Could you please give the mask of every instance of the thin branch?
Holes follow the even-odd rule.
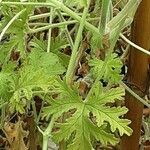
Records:
[[[122,34],[120,34],[120,37],[129,44],[138,50],[148,55],[150,55],[150,51],[147,50],[137,45],[128,39]]]
[[[3,5],[17,5],[21,6],[19,5],[30,6],[28,5],[35,6],[54,6],[52,7],[56,6],[54,4],[49,2],[47,3],[43,3],[37,2],[39,3],[33,2],[1,2],[0,0],[0,4]]]
[[[52,32],[52,28],[50,28],[48,34],[48,42],[47,51],[49,54],[51,47],[51,40]],[[50,8],[50,15],[49,24],[52,25],[53,15],[54,9],[52,8]]]
[[[73,48],[73,44],[74,44],[72,39],[68,30],[67,25],[65,27],[65,33],[70,44],[71,48]],[[61,21],[64,22],[66,21],[63,16],[59,10],[57,10],[58,15]]]
[[[150,104],[148,103],[142,98],[138,95],[131,89],[125,84],[122,82],[121,81],[121,85],[133,96],[139,101],[143,104],[149,108],[150,108]]]
[[[66,81],[68,85],[72,85],[73,78],[74,76],[75,70],[77,66],[75,65],[78,57],[78,54],[81,52],[77,49],[79,49],[80,43],[82,39],[82,33],[84,29],[87,15],[88,13],[89,4],[88,2],[88,6],[87,6],[84,8],[82,17],[78,31],[76,37],[72,52],[70,60],[66,74]]]

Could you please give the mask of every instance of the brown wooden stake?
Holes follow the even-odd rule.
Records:
[[[36,124],[34,118],[34,116],[32,115],[30,116],[26,116],[25,120],[27,124],[27,128],[29,132],[28,138],[29,144],[28,148],[29,146],[29,150],[37,150],[38,142],[38,138]]]
[[[149,70],[148,66],[149,66],[148,62],[149,56],[139,51],[132,47],[131,46],[130,53],[128,66],[127,81],[128,85],[130,86],[132,90],[142,97],[144,96],[146,91],[149,78],[148,77],[148,70]],[[128,137],[129,136],[123,136],[121,142],[121,150],[138,150],[139,148],[139,141],[141,133],[141,125],[142,119],[143,105],[131,95],[127,92],[126,91],[125,100],[125,104],[129,111],[126,116],[126,118],[131,120],[132,122],[130,126],[133,130],[133,132],[132,136]],[[138,45],[148,50],[150,49],[150,0],[143,0],[140,5],[135,16],[135,18],[132,27],[131,40]]]

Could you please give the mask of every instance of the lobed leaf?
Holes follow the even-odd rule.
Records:
[[[108,81],[114,83],[118,83],[121,79],[122,78],[120,74],[121,70],[122,64],[121,60],[116,56],[118,55],[113,53],[109,55],[108,55],[104,61],[100,60],[96,58],[93,59],[89,61],[89,65],[92,67],[91,71],[94,76],[97,77],[102,76],[102,79],[105,79],[103,80]]]
[[[54,115],[56,119],[66,112],[70,111],[70,114],[64,123],[59,123],[57,127],[59,129],[53,132],[53,137],[57,143],[62,140],[66,140],[72,139],[69,144],[68,147],[69,150],[73,149],[74,150],[85,149],[90,150],[93,148],[92,143],[92,137],[99,141],[104,145],[111,144],[115,145],[118,141],[111,133],[118,131],[121,135],[125,134],[130,135],[133,131],[127,126],[130,124],[130,120],[120,119],[128,110],[124,107],[115,107],[105,106],[109,103],[113,103],[117,99],[122,99],[123,91],[121,88],[113,88],[108,91],[101,87],[101,86],[94,89],[94,91],[88,101],[83,101],[81,97],[78,94],[76,88],[72,89],[69,88],[65,82],[59,81],[56,89],[58,92],[58,97],[55,99],[50,99],[49,102],[50,105],[44,109],[44,114],[48,116]],[[106,124],[110,126],[110,130],[105,130],[104,125]],[[94,120],[90,118],[96,118]],[[93,114],[93,117],[91,115],[89,114]]]

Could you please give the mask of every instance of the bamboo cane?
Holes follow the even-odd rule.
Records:
[[[129,86],[130,86],[132,90],[142,97],[146,94],[146,91],[149,78],[148,77],[148,67],[149,63],[148,62],[149,56],[139,51],[132,47],[131,46],[130,52],[127,77],[127,82]],[[123,136],[121,140],[121,150],[138,150],[139,148],[139,141],[141,133],[141,126],[142,118],[143,106],[144,105],[139,102],[131,95],[127,92],[126,91],[125,100],[125,104],[129,111],[126,116],[126,118],[131,120],[132,121],[131,125],[130,125],[133,130],[133,134],[129,137],[127,136]],[[146,49],[150,49],[150,0],[143,0],[140,5],[135,16],[134,23],[133,21],[131,35],[131,40],[135,43]]]

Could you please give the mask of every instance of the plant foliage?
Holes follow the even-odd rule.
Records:
[[[129,0],[124,7],[118,4],[122,9],[113,17],[113,4],[117,1],[105,0],[95,0],[95,2],[88,0],[29,0],[26,2],[18,0],[5,0],[0,2],[0,17],[0,37],[2,38],[0,42],[0,99],[1,123],[7,121],[3,118],[10,118],[14,112],[23,120],[25,115],[30,111],[34,112],[34,118],[37,124],[40,125],[39,129],[43,135],[43,150],[47,150],[47,144],[49,136],[57,143],[65,140],[68,150],[88,150],[95,149],[97,141],[103,146],[112,145],[116,145],[119,141],[119,137],[125,134],[129,136],[132,134],[132,129],[129,127],[130,121],[123,118],[128,110],[123,105],[118,105],[117,101],[123,101],[124,89],[119,85],[122,78],[121,71],[122,63],[115,51],[115,47],[120,34],[123,29],[130,25],[139,3],[139,0]],[[83,77],[82,82],[86,78],[93,82],[83,84],[89,87],[83,90],[85,94],[83,96],[80,91],[80,82],[78,82],[79,76]],[[45,128],[46,121],[39,120],[43,117],[51,118],[47,128],[44,133],[40,128]],[[40,111],[37,107],[36,97],[41,100]],[[78,72],[86,63],[88,68],[84,68],[84,74]],[[26,147],[23,138],[21,143]],[[104,54],[103,59],[100,59],[103,52]],[[90,52],[86,51],[90,48]],[[21,131],[23,129],[21,123]],[[36,104],[33,106],[33,101]]]
[[[54,132],[54,139],[58,142],[64,139],[67,140],[73,135],[73,139],[69,145],[68,149],[92,149],[93,147],[91,142],[93,137],[104,145],[110,144],[114,145],[118,142],[117,138],[113,137],[112,133],[119,132],[121,136],[124,134],[131,135],[132,131],[128,126],[130,122],[129,120],[123,119],[120,117],[128,111],[125,107],[112,107],[109,105],[117,100],[122,100],[122,96],[124,95],[124,90],[120,87],[112,88],[108,86],[104,88],[100,82],[97,82],[94,87],[91,94],[87,99],[83,100],[79,94],[76,86],[74,89],[70,89],[66,83],[58,80],[58,86],[57,88],[59,95],[57,99],[52,98],[49,100],[50,106],[44,109],[44,114],[49,116],[53,115],[57,120],[62,114],[72,110],[74,110],[72,114],[67,118],[65,123],[58,123],[59,130],[56,132]],[[103,73],[102,77],[108,81],[116,82],[120,81],[119,73],[121,68],[121,64],[118,58],[113,58],[117,56],[114,54],[112,54],[104,62],[100,60],[95,59],[91,60],[91,65],[93,66],[92,73],[98,76]]]

